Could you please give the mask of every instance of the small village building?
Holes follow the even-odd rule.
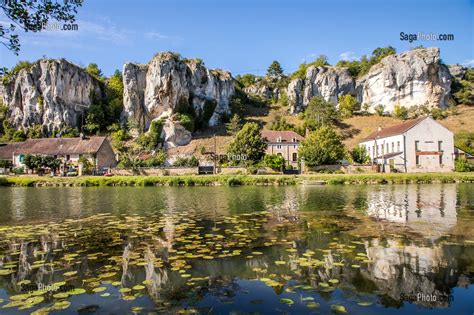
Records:
[[[454,168],[454,137],[452,132],[430,117],[423,117],[385,128],[380,128],[371,134],[362,141],[359,145],[364,146],[370,157],[372,163],[378,165],[381,172],[451,172]]]
[[[34,155],[44,155],[62,159],[66,163],[72,165],[78,165],[80,157],[86,157],[96,169],[116,167],[117,163],[115,154],[109,141],[104,137],[95,136],[93,137],[61,138],[52,138],[30,139],[20,143],[7,145],[6,147],[16,145],[11,151],[13,166],[18,167],[23,166],[24,157],[29,154]]]
[[[282,156],[285,160],[287,164],[294,167],[298,167],[298,149],[300,142],[305,138],[293,131],[262,131],[261,134],[263,139],[265,139],[267,146],[266,154],[274,154]]]

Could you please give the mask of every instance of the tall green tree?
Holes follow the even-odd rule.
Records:
[[[341,117],[346,118],[352,117],[355,111],[360,110],[360,104],[355,97],[349,94],[346,94],[340,97],[339,98],[339,107],[338,107]]]
[[[260,161],[264,156],[267,145],[263,138],[261,137],[260,128],[257,123],[246,123],[240,131],[236,135],[233,141],[229,145],[227,149],[227,154],[232,157],[230,163],[235,165],[240,164],[254,164]]]
[[[241,126],[241,120],[239,116],[240,115],[234,114],[230,120],[226,125],[227,132],[232,135],[234,135],[240,130]]]
[[[335,105],[327,101],[321,96],[314,96],[310,101],[304,113],[305,127],[311,130],[315,130],[323,126],[331,125],[338,121],[339,117]]]
[[[337,134],[335,130],[329,126],[323,126],[315,131],[311,132],[307,138],[300,143],[299,150],[299,156],[304,159],[306,165],[311,167],[321,165],[328,165],[335,164],[345,156],[345,149],[341,136]]]
[[[282,76],[283,74],[283,69],[278,61],[274,60],[268,68],[267,71],[267,76],[273,78],[277,78]]]
[[[123,85],[122,74],[119,70],[115,70],[114,74],[109,78],[106,87],[106,92],[108,105],[108,109],[110,120],[110,124],[119,122],[121,114],[123,110],[123,97],[124,87]]]
[[[1,2],[0,7],[6,18],[10,20],[10,24],[0,24],[0,43],[17,55],[18,55],[21,46],[19,36],[17,33],[18,28],[25,32],[41,32],[46,24],[51,20],[72,23],[75,21],[75,17],[78,8],[82,6],[82,1],[63,1],[41,0],[32,0],[26,1],[10,0]]]

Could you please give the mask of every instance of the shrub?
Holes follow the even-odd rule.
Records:
[[[199,160],[194,156],[190,157],[178,157],[173,164],[173,166],[178,167],[195,167],[199,166]]]
[[[470,172],[474,171],[474,165],[469,163],[466,159],[460,158],[455,161],[455,171],[460,172]]]
[[[351,156],[354,163],[363,164],[365,164],[369,162],[370,160],[370,158],[366,150],[365,146],[356,146],[351,152]]]
[[[341,117],[346,118],[352,117],[354,113],[354,111],[360,110],[360,104],[355,97],[349,94],[346,94],[340,97],[339,98],[339,108],[338,108],[341,115]]]
[[[192,116],[188,114],[182,113],[178,113],[177,115],[177,119],[184,128],[191,132],[195,131],[194,130],[194,120]]]
[[[384,116],[385,110],[385,106],[381,104],[380,104],[376,106],[375,105],[374,109],[377,115],[380,116]]]
[[[18,130],[13,133],[12,141],[15,142],[22,142],[26,140],[28,138],[23,130]]]
[[[447,112],[441,109],[436,107],[437,108],[433,108],[430,112],[431,116],[436,120],[440,120],[446,118],[447,116]]]
[[[273,154],[266,154],[264,158],[264,162],[265,166],[272,168],[272,169],[277,171],[281,171],[285,165],[285,161],[283,157],[281,155]]]
[[[399,104],[394,105],[393,116],[399,119],[406,120],[408,117],[408,110],[404,107]]]
[[[334,164],[345,157],[345,151],[341,136],[338,135],[335,130],[330,127],[325,126],[311,133],[306,139],[302,141],[298,151],[301,158],[304,158],[305,164],[308,166],[314,166],[332,164]]]

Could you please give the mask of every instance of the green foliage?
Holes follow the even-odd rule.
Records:
[[[248,87],[252,85],[256,82],[256,76],[252,74],[245,74],[241,76],[239,75],[237,75],[236,80],[244,87]]]
[[[83,171],[84,174],[91,174],[93,169],[93,165],[89,159],[86,156],[82,155],[77,162],[82,163]]]
[[[455,171],[458,172],[474,172],[474,164],[469,163],[466,159],[461,158],[456,160],[455,161]]]
[[[324,126],[310,133],[308,137],[301,142],[299,149],[299,156],[304,159],[306,165],[311,167],[313,166],[334,164],[345,157],[345,151],[341,136],[338,135],[335,130],[328,126]]]
[[[378,63],[385,57],[396,53],[396,49],[391,46],[386,47],[380,48],[380,47],[373,50],[372,55],[368,57],[364,55],[358,60],[351,60],[353,61],[343,60],[339,61],[336,65],[336,67],[347,67],[350,74],[354,77],[360,77],[366,74],[370,69],[374,65]]]
[[[270,130],[281,131],[285,131],[289,130],[294,131],[300,135],[304,135],[305,131],[305,127],[299,128],[291,123],[287,122],[286,118],[282,116],[278,115],[270,122],[269,128]]]
[[[333,124],[339,120],[338,114],[335,105],[327,101],[321,96],[316,96],[312,97],[307,107],[304,112],[305,128],[309,128],[311,130],[315,130],[323,126],[327,126]]]
[[[12,166],[12,161],[8,160],[1,160],[0,158],[0,168],[7,169],[12,167],[13,165]]]
[[[267,70],[267,74],[266,74],[268,77],[277,78],[282,76],[283,74],[283,69],[278,61],[274,60],[268,68]]]
[[[190,156],[192,157],[178,157],[173,164],[173,166],[178,167],[195,167],[199,166],[199,160],[194,156]]]
[[[356,146],[351,152],[350,151],[351,157],[354,163],[361,164],[367,164],[370,160],[370,158],[366,150],[365,146]]]
[[[279,103],[277,104],[283,107],[287,107],[289,104],[289,100],[286,92],[282,92],[279,98],[277,103]]]
[[[120,71],[116,70],[112,76],[109,79],[106,85],[106,95],[108,106],[109,123],[115,123],[119,122],[121,114],[123,110],[123,96],[124,88],[123,84],[122,75]]]
[[[385,106],[381,104],[380,104],[376,106],[375,105],[374,109],[377,115],[380,116],[384,116],[385,110]]]
[[[12,139],[13,142],[22,142],[26,140],[28,138],[23,130],[17,130],[15,131],[14,131]]]
[[[447,117],[447,113],[446,111],[436,107],[430,111],[430,115],[436,120],[440,120],[445,118]]]
[[[307,63],[305,62],[299,65],[299,68],[291,75],[291,79],[300,78],[300,79],[304,79],[305,78],[307,69],[311,66],[319,67],[328,66],[330,65],[327,61],[327,57],[326,56],[321,54],[313,62]]]
[[[243,117],[246,112],[245,109],[245,101],[247,97],[240,89],[236,88],[235,94],[232,97],[230,101],[230,108],[232,115],[237,115],[241,117]]]
[[[272,169],[277,171],[281,171],[285,165],[285,161],[283,157],[281,155],[273,154],[266,154],[263,161],[265,166],[272,168]]]
[[[260,132],[260,127],[255,123],[246,123],[240,131],[236,135],[233,140],[228,147],[227,150],[228,155],[235,156],[239,156],[240,159],[231,161],[231,164],[253,164],[257,163],[261,160],[264,155],[267,146],[266,142],[262,138]]]
[[[339,98],[339,112],[342,118],[348,118],[353,116],[354,112],[360,110],[360,104],[355,97],[349,94],[346,94],[340,97]]]
[[[34,125],[28,129],[27,133],[27,137],[32,139],[36,139],[44,137],[43,136],[43,130],[41,125]]]
[[[9,25],[5,23],[0,24],[0,43],[17,55],[20,50],[20,43],[19,36],[16,32],[17,27],[23,32],[41,32],[49,20],[53,20],[66,23],[67,22],[71,23],[75,21],[75,14],[77,14],[77,9],[82,6],[82,1],[60,1],[44,0],[42,1],[2,1],[2,10],[5,16],[11,21]]]
[[[456,103],[459,104],[474,105],[474,68],[468,68],[464,77],[460,80],[455,79],[452,81],[451,90],[452,96]]]
[[[454,139],[454,143],[456,147],[470,154],[474,155],[474,132],[466,131],[462,131],[460,132],[455,134]]]
[[[194,130],[194,120],[192,116],[188,114],[183,114],[178,113],[176,117],[177,119],[184,128],[191,132],[195,131]]]
[[[98,80],[100,81],[104,79],[101,77],[103,76],[102,72],[96,63],[91,63],[87,65],[86,69],[85,69],[87,73],[94,77]]]
[[[399,104],[397,104],[394,106],[393,115],[394,117],[400,119],[405,120],[408,118],[408,114],[409,114],[407,109]]]
[[[150,127],[147,133],[142,135],[137,139],[137,143],[144,149],[153,150],[161,143],[162,143],[161,135],[163,127],[164,122],[163,118],[159,120],[155,120],[151,122]]]
[[[60,130],[56,131],[53,131],[52,136],[52,137],[56,137],[59,134],[61,138],[74,138],[79,136],[79,130],[76,128],[69,127],[65,127]]]
[[[43,168],[48,168],[54,170],[58,168],[61,164],[61,160],[52,156],[33,155],[27,154],[24,158],[23,162],[29,169],[33,170],[37,170]]]
[[[9,71],[7,71],[4,75],[2,79],[3,84],[8,84],[15,75],[21,71],[19,70],[25,69],[29,69],[32,65],[32,63],[28,61],[18,61],[16,65]],[[0,35],[1,33],[1,28],[2,26],[0,24]],[[1,39],[1,35],[0,37]]]
[[[239,116],[240,115],[234,114],[228,124],[226,124],[226,128],[228,133],[232,135],[234,135],[240,130],[241,126],[241,120]]]
[[[7,129],[8,127],[8,123],[7,118],[8,112],[8,107],[4,105],[3,106],[3,101],[1,97],[0,98],[0,138],[4,136],[5,135],[5,131],[4,122],[7,122]]]
[[[159,150],[153,155],[149,158],[143,161],[141,165],[147,167],[163,167],[165,164],[167,157],[166,151],[162,150]]]

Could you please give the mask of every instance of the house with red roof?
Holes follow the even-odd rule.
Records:
[[[379,165],[382,172],[449,172],[454,170],[454,134],[431,117],[422,117],[385,128],[380,127],[360,142],[360,146],[364,146],[371,159],[372,163]]]
[[[299,143],[305,138],[293,131],[261,131],[262,138],[267,142],[267,147],[266,154],[274,154],[282,156],[285,160],[287,164],[297,168],[298,164],[298,151]]]

